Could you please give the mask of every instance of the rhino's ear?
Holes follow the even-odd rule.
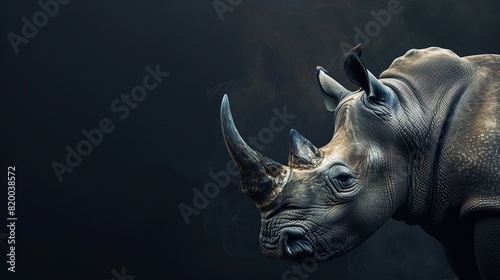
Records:
[[[371,72],[367,70],[361,59],[362,50],[360,44],[344,55],[344,69],[347,76],[351,81],[362,88],[370,99],[380,102],[384,102],[392,100],[394,96],[392,90],[380,82]]]
[[[336,81],[326,74],[328,72],[322,67],[317,65],[316,70],[317,81],[321,89],[321,93],[326,107],[331,112],[335,111],[337,106],[342,98],[351,93]]]

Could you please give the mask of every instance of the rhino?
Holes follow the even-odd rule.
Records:
[[[248,146],[237,131],[231,113],[228,96],[224,95],[221,106],[221,124],[226,146],[239,171],[242,191],[252,199],[261,213],[260,247],[263,253],[270,257],[290,259],[296,261],[312,258],[318,262],[330,260],[352,250],[368,238],[390,218],[412,225],[420,225],[426,233],[437,239],[444,247],[448,262],[459,279],[500,279],[500,55],[486,54],[461,57],[449,50],[436,47],[410,50],[396,60],[377,79],[366,67],[361,59],[362,49],[358,46],[344,55],[343,68],[349,80],[360,88],[356,91],[349,91],[329,76],[323,67],[317,67],[316,76],[326,108],[334,114],[334,130],[332,140],[323,147],[318,148],[292,128],[290,135],[288,165],[283,165],[264,156]]]

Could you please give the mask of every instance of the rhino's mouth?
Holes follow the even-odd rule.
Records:
[[[261,234],[260,241],[261,249],[263,254],[269,257],[278,258],[284,258],[299,261],[306,257],[312,256],[314,252],[312,244],[305,234],[304,230],[302,228],[294,227],[287,227],[280,230],[277,235],[270,237]]]

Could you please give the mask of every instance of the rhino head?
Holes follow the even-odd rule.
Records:
[[[323,68],[317,66],[317,78],[327,109],[335,113],[335,125],[333,139],[325,147],[317,148],[292,128],[288,166],[278,163],[253,150],[243,141],[234,124],[229,105],[228,97],[224,96],[221,107],[221,125],[227,148],[240,173],[242,190],[254,201],[261,213],[261,223],[260,242],[262,251],[266,256],[299,260],[311,256],[317,261],[326,261],[352,250],[376,231],[405,203],[407,178],[401,174],[406,172],[404,147],[396,136],[401,134],[403,109],[394,90],[377,79],[366,69],[361,60],[361,50],[358,46],[344,56],[344,70],[351,81],[361,87],[358,91],[351,92],[329,77]]]

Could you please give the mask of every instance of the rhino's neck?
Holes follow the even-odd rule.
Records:
[[[396,212],[393,217],[398,220],[402,220],[409,224],[419,224],[429,228],[438,227],[440,222],[433,214],[442,211],[438,202],[438,187],[447,187],[440,184],[439,163],[442,158],[441,152],[443,141],[447,136],[449,124],[455,115],[455,105],[459,102],[470,75],[470,71],[464,71],[459,77],[455,77],[460,83],[447,82],[446,80],[434,89],[434,94],[425,94],[418,90],[418,86],[407,81],[403,81],[399,78],[395,79],[388,79],[387,83],[397,88],[398,96],[406,113],[409,137],[404,137],[401,142],[406,143],[408,168],[407,195],[405,202]]]

